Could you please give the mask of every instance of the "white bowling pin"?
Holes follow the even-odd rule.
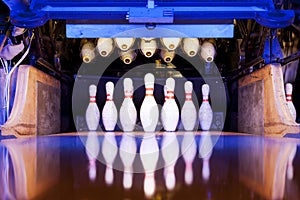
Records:
[[[153,38],[141,38],[141,44],[140,48],[143,54],[148,58],[152,57],[154,54],[157,48],[157,44],[155,39]]]
[[[205,62],[209,62],[207,63],[213,62],[216,52],[215,48],[213,44],[207,41],[206,41],[201,45],[200,54],[202,58],[203,58]]]
[[[81,51],[81,55],[83,62],[88,63],[90,63],[95,57],[95,45],[91,42],[86,42],[82,47]]]
[[[133,168],[132,170],[133,163],[136,155],[137,150],[137,146],[134,134],[132,133],[124,133],[120,144],[120,157],[124,166],[123,186],[124,186],[125,189],[130,189],[132,185]]]
[[[186,131],[192,131],[194,128],[196,123],[197,117],[197,111],[195,106],[192,100],[192,96],[193,86],[192,82],[188,81],[186,81],[184,86],[185,90],[185,101],[181,111],[181,119],[183,126]]]
[[[102,112],[102,116],[103,124],[105,128],[106,131],[114,131],[117,121],[118,114],[117,111],[116,107],[113,100],[114,84],[110,81],[106,83],[106,91],[107,97],[106,102],[103,108]]]
[[[161,49],[160,54],[161,58],[165,61],[163,62],[170,63],[171,63],[175,55],[175,51],[170,51],[166,49]]]
[[[159,157],[159,149],[156,138],[155,139],[155,134],[146,132],[143,137],[140,148],[140,158],[145,172],[144,185],[144,191],[146,195],[147,196],[151,196],[154,194],[155,190],[155,178],[154,176],[158,159]]]
[[[120,54],[120,59],[126,64],[131,64],[135,59],[137,54],[136,53],[134,50],[130,50],[126,51],[121,51]]]
[[[149,73],[148,72],[145,76],[144,80],[145,82],[145,87],[146,93],[145,97],[141,106],[140,113],[140,117],[143,128],[145,132],[154,132],[157,125],[158,120],[159,116],[159,112],[157,104],[153,95],[154,87],[154,81],[155,79],[153,74]]]
[[[175,81],[173,78],[169,78],[166,80],[166,84],[167,92],[166,101],[163,106],[162,109],[162,115],[161,117],[163,126],[165,131],[175,131],[178,123],[179,117],[179,111],[178,107],[174,98]]]
[[[86,152],[89,162],[89,177],[91,181],[94,181],[96,178],[96,160],[100,150],[100,146],[96,132],[92,131],[88,133],[86,144],[85,143]]]
[[[135,41],[135,38],[114,38],[115,43],[118,48],[123,51],[126,51],[130,49],[133,45]]]
[[[177,161],[179,154],[179,146],[175,132],[166,132],[163,137],[162,142],[161,150],[163,159],[164,159],[165,165],[165,169],[164,167],[165,173],[164,173],[166,184],[167,189],[171,190],[174,189],[176,182],[175,174],[174,171],[175,165]]]
[[[202,130],[205,131],[206,131],[210,129],[213,117],[213,113],[210,105],[209,102],[208,95],[209,97],[209,85],[207,84],[203,84],[202,87],[202,92],[203,100],[199,110],[199,120],[201,127]]]
[[[132,79],[128,78],[125,78],[124,81],[124,92],[125,96],[120,109],[120,120],[122,127],[123,131],[127,132],[128,131],[133,131],[136,123],[137,116],[137,112],[134,104],[132,99],[133,97],[133,86]]]
[[[113,163],[117,154],[118,149],[115,137],[115,134],[112,132],[106,132],[104,136],[103,142],[102,145],[102,152],[104,159],[106,163],[105,180],[105,181],[107,185],[111,185],[112,184],[114,179],[113,170]]]
[[[181,41],[181,38],[161,38],[161,42],[164,47],[165,47],[170,51],[174,51],[179,45]]]
[[[198,53],[200,46],[198,38],[184,38],[183,41],[183,49],[186,54],[190,57],[194,57]]]
[[[197,146],[195,140],[195,138],[193,132],[185,132],[183,138],[181,146],[181,153],[182,153],[186,168],[185,169],[185,177],[184,175],[185,183],[188,185],[192,184],[193,180],[193,171],[192,164],[195,158],[197,151]]]
[[[286,99],[289,110],[294,120],[296,120],[297,115],[296,114],[296,110],[292,101],[292,97],[293,87],[291,83],[287,83],[286,86]]]
[[[106,57],[110,55],[113,51],[114,48],[113,43],[113,39],[111,38],[98,38],[97,43],[97,48],[99,53],[102,57]]]
[[[287,168],[287,176],[288,180],[292,180],[294,176],[294,174],[293,161],[295,157],[297,149],[297,145],[294,145],[294,147],[291,152],[288,159]]]
[[[90,85],[89,88],[90,102],[87,108],[85,118],[86,116],[86,121],[89,131],[95,131],[97,128],[99,123],[100,117],[100,113],[98,107],[96,103],[96,98],[97,86],[95,85]]]
[[[208,181],[210,176],[210,168],[209,163],[211,155],[212,155],[213,147],[211,136],[209,132],[206,131],[202,133],[199,146],[199,153],[200,159],[201,157],[203,161],[202,172],[202,176],[205,181]]]

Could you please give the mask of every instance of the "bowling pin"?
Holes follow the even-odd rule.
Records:
[[[287,166],[287,176],[288,180],[292,180],[294,176],[293,160],[294,160],[296,153],[297,149],[297,145],[294,145],[294,146],[289,156]]]
[[[170,51],[166,49],[161,49],[160,54],[161,58],[165,61],[163,62],[170,63],[171,63],[175,55],[175,51]]]
[[[185,162],[185,174],[184,178],[185,182],[187,185],[191,185],[193,181],[193,171],[192,164],[195,158],[197,151],[197,146],[195,140],[195,138],[193,132],[185,132],[183,138],[181,146],[181,152],[183,156],[183,158]]]
[[[120,53],[120,57],[122,61],[126,64],[131,64],[135,59],[137,54],[136,53],[134,50],[129,50],[127,51],[121,51]]]
[[[148,58],[152,57],[154,54],[156,50],[157,46],[156,40],[153,38],[141,38],[141,43],[140,48],[143,54]]]
[[[113,170],[113,163],[117,154],[118,149],[116,141],[114,132],[106,132],[104,136],[103,142],[102,145],[102,152],[106,165],[105,177],[105,181],[107,185],[111,185],[112,184],[114,179]]]
[[[196,123],[197,117],[197,113],[196,108],[192,100],[192,96],[193,86],[192,82],[188,81],[186,81],[184,86],[185,90],[185,101],[181,111],[181,120],[185,131],[192,131],[194,128]]]
[[[162,109],[162,115],[161,117],[163,126],[165,131],[175,131],[178,123],[179,117],[179,111],[178,107],[174,98],[175,81],[173,78],[169,78],[166,80],[166,84],[167,92],[166,101],[163,106]]]
[[[89,162],[89,177],[91,181],[95,181],[96,177],[96,160],[100,150],[100,146],[96,132],[92,131],[88,133],[86,144],[85,143],[86,152]]]
[[[193,57],[198,53],[200,46],[198,38],[184,38],[183,41],[183,49],[186,54],[190,57]]]
[[[202,57],[204,61],[209,63],[212,62],[213,62],[216,52],[214,45],[208,41],[205,41],[201,46],[200,52],[200,56]]]
[[[174,51],[179,45],[181,41],[181,38],[161,38],[161,41],[162,45],[170,51]]]
[[[133,45],[135,41],[135,38],[114,38],[115,43],[118,48],[123,51],[128,51]]]
[[[202,133],[199,146],[199,154],[200,158],[202,158],[203,163],[202,170],[202,174],[203,180],[208,181],[210,176],[210,168],[209,164],[210,158],[212,154],[213,146],[210,133],[206,131]]]
[[[86,116],[86,121],[89,131],[93,131],[97,130],[98,125],[99,123],[100,117],[100,113],[98,107],[96,103],[96,98],[97,86],[95,85],[90,85],[89,88],[90,102],[87,108],[85,118]]]
[[[132,133],[124,133],[120,144],[120,157],[124,166],[123,186],[125,189],[129,189],[132,187],[133,165],[134,160],[136,155],[137,150],[137,146],[134,134]]]
[[[293,87],[291,83],[287,83],[286,86],[286,99],[289,110],[294,120],[296,120],[297,115],[296,114],[296,110],[292,101],[292,97]]]
[[[110,55],[113,51],[114,48],[113,43],[113,39],[111,38],[98,38],[97,43],[97,48],[99,53],[102,57],[106,57]]]
[[[90,63],[95,57],[95,45],[91,42],[86,42],[82,47],[81,51],[81,55],[83,62],[88,63]]]
[[[154,176],[158,159],[159,157],[159,149],[156,138],[155,139],[155,134],[146,132],[143,137],[140,148],[140,158],[145,172],[144,185],[144,191],[146,195],[147,196],[151,196],[154,194],[155,190],[155,178]]]
[[[123,131],[128,132],[129,130],[129,132],[133,131],[136,123],[137,116],[137,112],[134,104],[132,99],[133,97],[133,86],[132,79],[128,78],[125,78],[124,81],[124,92],[125,96],[120,109],[120,120],[122,127]]]
[[[203,131],[207,131],[210,129],[213,117],[213,113],[210,105],[209,102],[208,98],[209,94],[209,85],[207,84],[203,84],[202,87],[202,92],[203,100],[199,110],[199,120],[201,127],[201,128]]]
[[[148,72],[145,76],[144,80],[145,82],[145,87],[146,93],[145,97],[141,106],[140,112],[140,116],[142,125],[145,132],[154,132],[158,121],[159,116],[159,112],[157,104],[153,95],[154,87],[154,81],[155,79],[153,74],[149,73]]]
[[[171,190],[174,189],[176,182],[175,174],[174,171],[175,165],[177,161],[179,154],[179,146],[175,132],[165,132],[163,136],[161,150],[163,159],[164,159],[165,164],[164,173],[166,184],[167,189]]]
[[[116,107],[113,100],[114,84],[110,81],[106,83],[106,91],[107,97],[106,102],[103,108],[102,112],[102,116],[103,124],[105,128],[106,131],[114,131],[117,121],[118,114],[117,111]]]

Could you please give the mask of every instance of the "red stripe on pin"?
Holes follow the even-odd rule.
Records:
[[[155,89],[151,88],[146,88],[146,91],[153,91]]]
[[[144,96],[153,96],[153,94],[147,94]]]
[[[106,101],[113,101],[113,99],[106,99]]]
[[[133,96],[131,95],[127,95],[129,96],[125,96],[124,98],[133,98]]]
[[[203,102],[209,102],[209,100],[207,99],[203,99]]]
[[[184,100],[188,101],[192,101],[192,98],[187,98]]]

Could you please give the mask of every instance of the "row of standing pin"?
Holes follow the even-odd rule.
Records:
[[[146,132],[154,132],[159,119],[159,111],[157,103],[153,95],[154,89],[154,83],[155,79],[153,74],[149,73],[146,74],[144,79],[145,85],[145,96],[140,109],[140,117],[143,129]],[[175,80],[172,78],[168,78],[164,87],[165,99],[161,112],[161,120],[165,131],[175,131],[179,120],[179,110],[174,98]],[[124,78],[124,91],[125,95],[120,110],[120,121],[124,132],[130,132],[134,130],[137,118],[137,112],[132,99],[133,97],[133,81],[129,78]],[[183,126],[186,131],[191,131],[194,129],[197,119],[197,113],[196,108],[192,100],[193,83],[187,80],[184,85],[186,98],[181,111],[181,119]],[[107,98],[102,113],[102,120],[106,131],[114,131],[117,122],[118,112],[113,100],[114,84],[111,82],[106,82],[106,88]],[[97,87],[94,85],[90,85],[89,90],[90,98],[90,102],[86,111],[86,120],[89,131],[95,131],[98,127],[100,117],[100,113],[96,103],[96,95]],[[199,121],[202,130],[206,131],[210,129],[213,117],[213,113],[208,99],[209,95],[209,85],[205,84],[202,87],[203,100],[199,110]]]

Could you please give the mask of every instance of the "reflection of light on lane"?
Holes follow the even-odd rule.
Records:
[[[144,191],[146,195],[146,196],[150,196],[154,194],[155,190],[155,179],[154,174],[156,166],[159,156],[159,150],[157,142],[155,137],[155,133],[146,132],[143,137],[140,148],[140,156],[142,164],[144,168],[145,173],[144,184]]]
[[[294,146],[289,156],[287,166],[287,176],[288,180],[292,180],[294,176],[293,160],[294,160],[296,153],[297,149],[297,145],[294,145]]]
[[[176,182],[174,171],[175,165],[177,161],[179,154],[179,146],[175,132],[165,132],[163,136],[162,145],[161,149],[162,155],[163,158],[165,163],[164,174],[166,185],[167,189],[171,190],[174,189]]]
[[[199,155],[203,160],[202,172],[202,176],[205,181],[208,181],[210,177],[210,170],[209,161],[212,154],[213,146],[211,136],[209,132],[207,131],[203,131],[200,139],[199,150]]]
[[[123,186],[126,189],[130,189],[132,186],[132,181],[133,171],[132,166],[136,155],[137,147],[136,141],[133,133],[123,133],[123,134],[120,146],[120,157],[123,163],[124,167]]]
[[[118,149],[116,141],[114,132],[106,132],[104,136],[103,142],[102,145],[102,152],[104,159],[106,163],[105,180],[105,181],[107,185],[111,185],[112,184],[114,179],[113,170],[113,163],[117,154]]]
[[[195,138],[193,132],[185,132],[183,138],[181,146],[181,152],[182,152],[186,167],[185,170],[185,176],[184,174],[185,183],[188,185],[192,184],[193,180],[193,171],[192,164],[195,158],[197,149],[196,151],[197,146],[195,140]]]
[[[98,140],[97,133],[92,131],[88,133],[87,139],[85,147],[86,148],[86,152],[89,162],[89,177],[91,181],[94,181],[96,178],[96,160],[100,150],[100,145]]]
[[[13,181],[11,180],[10,179],[9,173],[10,171],[9,155],[7,149],[1,145],[0,146],[0,164],[1,168],[0,175],[0,199],[16,199],[13,194],[12,187],[11,189]]]

